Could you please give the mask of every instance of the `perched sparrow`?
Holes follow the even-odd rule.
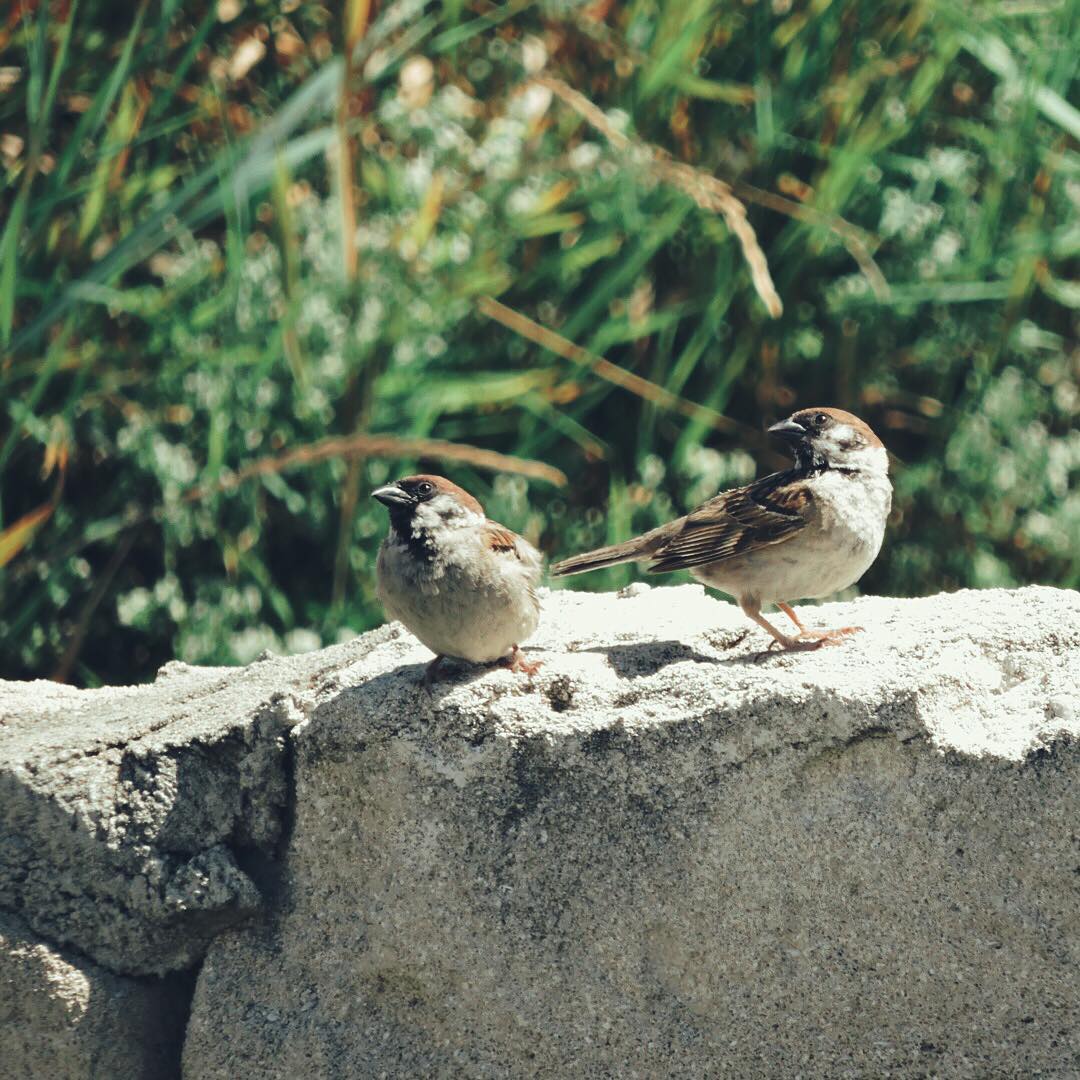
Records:
[[[541,574],[542,557],[528,542],[505,527],[487,519],[478,500],[448,480],[436,475],[414,475],[374,490],[371,495],[389,509],[391,528],[379,551],[377,563],[377,592],[389,616],[401,622],[437,655],[424,676],[428,686],[446,655],[478,663],[505,661],[512,670],[533,674],[541,665],[527,661],[518,647],[535,632],[539,617],[539,603],[536,590]]]
[[[745,614],[764,629],[785,649],[813,649],[861,629],[853,626],[829,631],[807,631],[787,601],[828,596],[855,583],[871,565],[881,546],[892,497],[886,449],[871,429],[854,415],[832,407],[803,409],[768,431],[789,444],[797,463],[793,469],[762,478],[747,486],[722,492],[684,517],[628,541],[569,558],[551,568],[557,577],[626,562],[648,560],[650,573],[686,569],[704,583],[735,597]],[[761,615],[762,606],[774,602],[799,629],[795,637],[782,633]]]

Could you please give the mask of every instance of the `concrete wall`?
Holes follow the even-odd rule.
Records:
[[[427,653],[398,627],[385,627],[341,647],[234,671],[169,666],[153,687],[85,692],[18,683],[0,685],[0,903],[23,921],[0,986],[0,1021],[30,986],[41,1008],[18,1012],[21,1062],[40,1044],[46,1075],[105,1076],[93,1055],[95,1038],[144,1061],[153,1040],[177,1053],[182,1028],[184,1076],[897,1076],[1070,1075],[1080,1071],[1078,772],[1080,596],[1050,589],[964,593],[915,601],[872,599],[806,610],[812,623],[867,627],[844,646],[796,655],[763,654],[765,636],[696,586],[651,590],[637,586],[620,595],[550,594],[532,656],[545,664],[533,681],[502,670],[458,669],[429,696],[418,684]],[[118,1029],[105,1005],[83,1039],[52,1040],[69,995],[44,958],[26,967],[27,939],[86,977],[111,979],[142,1003]]]

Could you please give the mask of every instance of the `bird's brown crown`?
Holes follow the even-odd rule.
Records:
[[[823,415],[835,422],[847,425],[862,435],[868,445],[874,447],[883,447],[883,443],[866,423],[852,413],[842,409],[831,407],[813,407],[800,410],[790,416],[792,420],[812,430],[819,425],[818,418]]]
[[[484,517],[484,511],[481,504],[469,493],[446,478],[435,474],[417,474],[397,480],[397,485],[410,492],[423,483],[431,484],[435,490],[434,494],[447,494],[455,498],[464,507]]]

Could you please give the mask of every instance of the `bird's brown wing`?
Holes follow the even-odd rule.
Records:
[[[542,557],[534,547],[513,531],[495,522],[488,520],[482,526],[482,542],[502,559],[515,559],[521,566],[533,603],[538,606],[540,602],[536,592],[542,572]]]
[[[514,553],[519,559],[521,555],[518,546],[518,537],[513,531],[494,522],[489,521],[484,523],[483,530],[483,541],[492,551]]]
[[[482,538],[487,547],[494,552],[507,558],[512,556],[521,563],[528,573],[533,574],[538,581],[542,565],[542,558],[539,552],[527,541],[519,535],[499,523],[488,520],[482,525]]]
[[[654,573],[668,572],[723,561],[741,553],[787,541],[806,526],[812,495],[806,485],[798,482],[802,474],[792,470],[765,477],[748,486],[724,492],[703,504],[683,519],[682,527],[665,543],[654,552],[648,571]]]

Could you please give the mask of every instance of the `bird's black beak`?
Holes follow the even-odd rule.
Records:
[[[377,488],[370,495],[389,508],[409,505],[414,501],[409,494],[396,484],[390,484]]]
[[[787,419],[768,428],[768,434],[788,442],[797,442],[801,440],[808,434],[803,426],[791,419]]]

